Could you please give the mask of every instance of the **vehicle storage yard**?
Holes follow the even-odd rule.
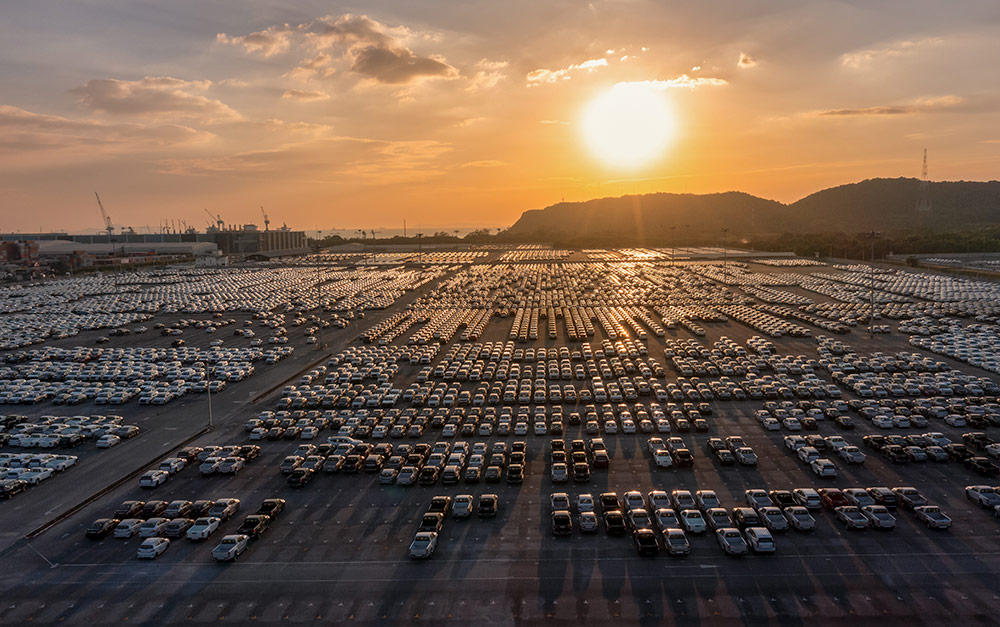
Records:
[[[940,623],[951,618],[992,625],[1000,593],[1000,496],[966,486],[997,486],[997,458],[1000,284],[915,271],[786,259],[693,259],[713,251],[614,250],[560,251],[524,247],[476,254],[394,255],[360,266],[348,255],[303,258],[284,265],[164,271],[4,288],[0,377],[3,485],[18,486],[28,468],[48,467],[53,473],[0,503],[1,623],[401,623],[639,622],[643,623],[885,621]],[[232,562],[217,563],[212,551],[267,499],[284,499],[283,512],[248,526]],[[188,523],[214,514],[185,512],[189,501],[239,499],[204,540],[186,540]],[[947,529],[930,528],[909,491],[910,487],[951,520]],[[889,512],[854,510],[880,490],[829,492],[830,488],[889,488]],[[410,544],[421,526],[438,534],[428,559],[410,559]],[[136,519],[127,539],[114,538],[119,522],[108,523],[100,540],[85,536],[95,519]],[[176,532],[151,558],[137,558],[142,536],[161,537]],[[636,529],[610,536],[606,513],[616,509]],[[713,526],[737,528],[735,556],[726,554]],[[815,530],[781,529],[803,504]],[[495,516],[474,507],[483,494],[497,495]],[[451,497],[440,517],[424,517],[436,496]],[[460,494],[474,497],[468,517],[453,514]],[[632,537],[650,538],[657,555],[641,556]],[[124,428],[119,442],[98,450],[97,439]],[[712,518],[711,490],[731,520]],[[773,535],[774,553],[746,541]],[[867,529],[848,529],[843,521],[853,512]],[[134,511],[114,515],[125,501],[143,501]],[[892,530],[871,528],[875,519],[895,522]],[[76,464],[41,455],[76,456]]]

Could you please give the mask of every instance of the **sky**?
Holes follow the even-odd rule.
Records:
[[[996,180],[1000,165],[1000,3],[995,0],[621,0],[593,1],[372,0],[358,3],[246,0],[32,1],[0,6],[0,232],[94,232],[103,225],[93,192],[98,192],[116,227],[207,226],[210,212],[228,224],[263,223],[262,206],[272,225],[303,229],[399,229],[405,219],[411,230],[509,226],[525,211],[558,202],[648,192],[706,193],[739,190],[788,203],[823,188],[873,177],[920,177],[923,149],[927,147],[931,180]],[[671,117],[669,139],[642,162],[610,162],[594,149],[581,121],[590,103],[621,86],[640,86],[666,101]]]

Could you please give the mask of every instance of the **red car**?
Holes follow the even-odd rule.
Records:
[[[818,492],[820,496],[823,506],[829,509],[834,509],[841,506],[852,504],[841,490],[836,488],[820,488]]]

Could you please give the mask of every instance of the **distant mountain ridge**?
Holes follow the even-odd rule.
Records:
[[[680,194],[664,193],[596,199],[573,203],[560,203],[538,210],[526,210],[505,235],[521,240],[592,244],[623,242],[665,245],[674,237],[679,241],[706,238],[719,239],[723,228],[729,229],[729,240],[735,242],[746,236],[797,233],[884,231],[910,231],[922,229],[957,229],[1000,224],[1000,181],[976,182],[930,182],[927,192],[933,208],[928,212],[917,211],[917,203],[922,193],[920,180],[911,178],[872,179],[825,189],[788,204],[739,192],[704,194]]]

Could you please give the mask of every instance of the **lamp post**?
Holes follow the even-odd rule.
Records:
[[[209,431],[214,431],[214,423],[212,407],[211,382],[210,366],[206,366],[207,384],[206,388],[208,401],[208,427]]]

